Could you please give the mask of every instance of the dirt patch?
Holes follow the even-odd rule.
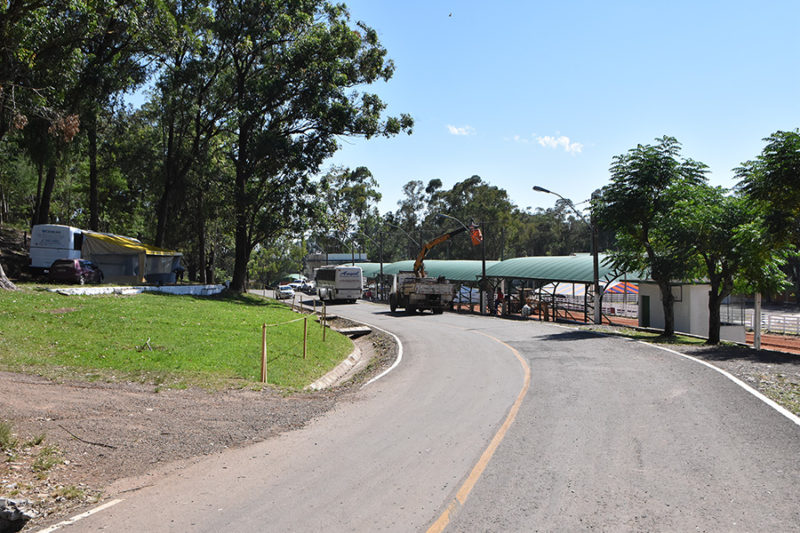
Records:
[[[302,426],[331,409],[338,402],[349,401],[357,387],[391,363],[397,351],[392,338],[377,331],[356,340],[365,357],[371,358],[371,363],[362,371],[335,388],[318,392],[284,392],[271,389],[211,392],[202,390],[158,390],[155,386],[130,383],[53,382],[37,376],[0,372],[0,409],[2,421],[10,422],[17,445],[0,460],[0,497],[28,501],[38,516],[29,522],[24,530],[32,530],[76,514],[84,507],[110,496],[108,487],[115,481],[156,472],[167,472],[199,457],[250,444]]]
[[[59,309],[54,309],[46,310],[45,312],[52,314],[64,314],[77,311],[77,308],[57,308]]]

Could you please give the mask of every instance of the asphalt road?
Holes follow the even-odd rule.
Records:
[[[357,397],[303,429],[257,445],[214,456],[122,497],[122,502],[62,529],[66,531],[376,531],[424,531],[432,526],[450,531],[800,531],[800,427],[713,370],[676,355],[632,341],[573,331],[548,324],[452,314],[391,316],[383,306],[361,303],[337,307],[335,312],[393,331],[404,342],[403,360],[391,373],[361,390]]]

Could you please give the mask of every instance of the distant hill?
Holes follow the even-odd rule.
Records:
[[[28,277],[26,270],[28,263],[28,257],[30,233],[24,231],[6,227],[0,227],[0,261],[6,274],[10,279],[15,280]]]

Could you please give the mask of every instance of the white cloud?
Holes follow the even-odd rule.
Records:
[[[470,126],[457,127],[452,125],[447,125],[448,130],[452,135],[465,136],[474,135],[476,132],[474,128]]]
[[[536,138],[537,142],[543,147],[555,149],[562,147],[566,152],[574,154],[577,153],[581,153],[583,148],[583,144],[576,142],[572,142],[569,137],[563,135],[558,137],[544,136],[540,136]]]

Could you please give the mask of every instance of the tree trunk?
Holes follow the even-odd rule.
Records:
[[[31,220],[31,226],[36,225],[39,218],[39,213],[41,204],[41,200],[43,179],[43,175],[44,169],[43,164],[39,163],[37,166],[37,173],[38,177],[37,184],[36,195],[34,203],[33,214]]]
[[[666,337],[672,337],[675,333],[674,308],[674,299],[669,282],[660,282],[659,280],[658,285],[660,289],[664,316],[664,331],[663,335]]]
[[[198,261],[200,265],[205,265],[206,259],[206,243],[205,226],[204,201],[202,191],[200,191],[199,198],[199,203],[198,214],[199,218],[198,231],[198,252],[199,256]],[[208,283],[207,280],[205,267],[200,269],[200,282],[204,284]]]
[[[38,211],[37,216],[36,224],[47,224],[49,220],[49,212],[52,194],[56,176],[56,167],[55,163],[51,163],[48,167],[47,171],[47,175],[44,186]]]
[[[214,256],[215,258],[214,248],[212,247],[209,252],[208,262],[205,266],[204,264],[205,272],[206,283],[211,284],[215,284],[214,267]]]
[[[0,289],[7,290],[17,290],[17,287],[7,278],[1,263],[0,266]]]
[[[166,239],[166,230],[168,223],[170,202],[174,183],[174,170],[175,166],[174,161],[174,121],[171,116],[167,135],[166,148],[166,154],[164,164],[164,186],[162,194],[157,207],[157,225],[154,245],[162,248]]]
[[[98,186],[97,163],[97,121],[96,114],[93,110],[87,118],[88,153],[89,161],[89,208],[90,214],[89,229],[95,231],[99,231],[99,199]]]
[[[236,174],[234,191],[235,229],[235,260],[233,276],[230,288],[235,291],[243,293],[246,289],[247,265],[251,251],[248,231],[248,200],[246,192],[250,169],[247,168],[249,160],[249,138],[251,131],[250,124],[240,119],[237,145],[238,149],[236,161]],[[238,94],[243,95],[243,82],[240,80]]]
[[[231,289],[238,292],[244,292],[246,288],[246,282],[247,266],[249,261],[250,251],[249,238],[247,229],[246,213],[238,211],[235,234],[235,260],[233,276],[231,284]],[[237,212],[241,206],[237,204]],[[237,197],[238,195],[238,185],[237,187]]]
[[[720,309],[721,299],[718,295],[718,288],[713,286],[709,292],[708,307],[709,312],[708,335],[707,344],[712,345],[719,344],[720,340],[721,318]]]

